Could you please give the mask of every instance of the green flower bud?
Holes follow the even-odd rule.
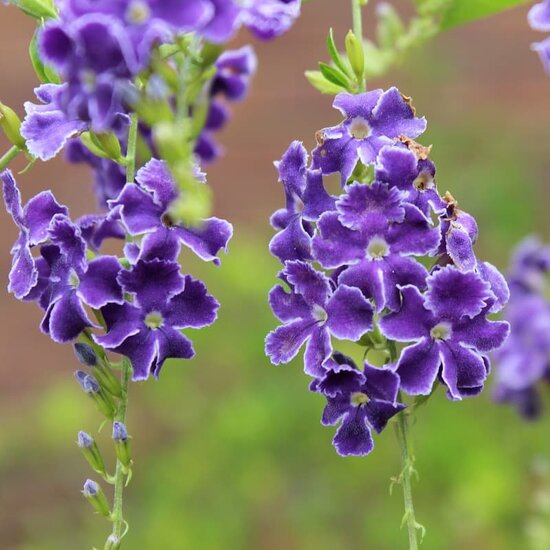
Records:
[[[37,36],[38,32],[35,32],[29,46],[29,56],[34,69],[37,76],[42,83],[52,83],[59,84],[61,81],[58,75],[53,68],[46,64],[44,64],[39,54],[37,43]]]
[[[90,503],[94,507],[97,512],[105,517],[110,517],[110,508],[107,499],[100,486],[92,480],[88,479],[84,484],[83,490],[82,492],[84,496]]]
[[[90,137],[94,144],[104,151],[109,159],[119,162],[122,160],[122,153],[120,143],[115,134],[111,132],[99,133],[90,132]]]
[[[9,141],[20,149],[26,150],[26,144],[24,138],[21,136],[20,131],[21,121],[14,110],[0,102],[0,126],[4,132]]]
[[[106,475],[106,468],[100,451],[94,439],[88,434],[86,432],[80,431],[78,435],[77,443],[82,453],[94,471],[102,475]]]
[[[360,38],[356,37],[351,29],[346,36],[345,41],[346,50],[349,62],[356,77],[358,82],[362,82],[364,78],[365,60],[363,45]]]
[[[104,550],[118,550],[121,546],[121,540],[115,535],[111,534],[108,538],[104,546]]]

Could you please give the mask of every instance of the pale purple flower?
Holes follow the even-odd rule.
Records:
[[[423,118],[417,118],[413,109],[396,88],[391,88],[384,92],[380,89],[357,95],[342,93],[336,96],[333,104],[346,118],[340,125],[322,130],[317,133],[318,145],[313,152],[314,168],[320,168],[323,174],[340,173],[342,186],[346,184],[359,160],[365,165],[373,164],[380,150],[386,145],[392,145],[399,136],[415,138],[425,130],[427,121]]]

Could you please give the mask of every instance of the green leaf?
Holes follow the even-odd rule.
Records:
[[[443,18],[441,24],[441,29],[444,30],[488,16],[498,13],[507,9],[527,3],[530,0],[452,0],[444,12]]]
[[[311,85],[319,91],[324,94],[335,95],[342,92],[346,90],[340,86],[327,81],[323,75],[320,71],[306,71],[305,75]]]
[[[327,48],[330,56],[335,65],[345,74],[351,77],[354,75],[349,74],[349,69],[344,62],[338,50],[334,41],[333,31],[331,27],[327,39]]]
[[[320,62],[319,65],[320,70],[325,79],[332,83],[347,89],[349,86],[349,81],[348,77],[339,70],[324,63]]]

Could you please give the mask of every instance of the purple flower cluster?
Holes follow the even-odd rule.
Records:
[[[300,13],[300,0],[252,0],[243,3],[236,0],[192,0],[169,2],[154,0],[65,0],[58,2],[60,18],[47,23],[39,36],[40,57],[61,75],[63,83],[42,85],[35,92],[41,104],[25,103],[27,116],[21,130],[31,153],[42,160],[49,160],[62,149],[69,138],[89,129],[99,133],[113,131],[118,134],[126,123],[129,106],[138,94],[133,82],[149,65],[156,46],[173,42],[179,36],[192,32],[205,41],[221,44],[232,38],[241,25],[247,25],[260,39],[269,39],[286,32]],[[217,72],[211,95],[223,94],[231,101],[241,99],[246,91],[248,80],[255,67],[255,58],[247,48],[223,54],[216,66]],[[208,113],[207,130],[219,130],[227,117],[227,111],[216,100]],[[216,156],[215,147],[206,133],[200,152]]]
[[[477,261],[473,248],[478,233],[474,218],[459,209],[450,194],[441,199],[435,185],[435,165],[428,159],[429,149],[413,141],[427,127],[424,119],[417,118],[408,98],[394,88],[385,91],[377,90],[358,95],[338,94],[333,105],[346,117],[340,125],[319,131],[311,163],[301,142],[293,142],[276,166],[285,192],[286,206],[274,213],[270,221],[277,232],[270,244],[270,251],[285,265],[279,275],[284,284],[276,286],[270,293],[270,305],[282,324],[266,337],[266,352],[274,364],[288,363],[305,344],[305,372],[314,378],[310,388],[328,398],[322,423],[333,424],[342,421],[333,443],[340,454],[367,454],[372,449],[371,428],[380,433],[390,418],[405,407],[396,401],[400,390],[412,396],[429,395],[438,381],[446,388],[449,399],[457,400],[480,393],[489,372],[488,352],[500,346],[508,333],[508,323],[488,320],[488,315],[501,309],[509,297],[505,279],[492,264]],[[336,351],[334,340],[357,342],[370,348],[386,348],[391,359],[380,369],[366,362],[362,369]],[[324,188],[324,176],[334,173],[339,175],[343,193],[333,197]]]
[[[510,302],[505,310],[505,316],[511,326],[510,337],[495,355],[496,369],[496,377],[495,398],[501,402],[508,402],[514,404],[522,415],[529,419],[536,418],[541,412],[540,390],[543,384],[550,382],[550,246],[542,244],[538,239],[531,237],[521,242],[514,254],[508,277],[511,294]]]
[[[10,171],[1,174],[6,207],[21,232],[12,250],[13,263],[9,278],[9,289],[19,300],[36,301],[44,311],[41,330],[57,342],[74,341],[84,330],[93,331],[93,339],[104,348],[128,356],[133,364],[133,380],[146,380],[152,372],[157,377],[166,358],[191,358],[194,354],[192,342],[179,331],[186,328],[202,328],[214,322],[219,304],[208,292],[204,284],[181,272],[177,259],[183,245],[205,260],[219,263],[218,253],[226,247],[232,235],[232,226],[226,221],[215,218],[206,219],[198,226],[189,227],[173,222],[170,213],[170,204],[179,195],[165,162],[153,159],[137,172],[136,183],[128,183],[115,200],[108,201],[109,211],[102,215],[89,215],[72,222],[67,208],[59,204],[49,191],[42,192],[22,205],[20,193]],[[100,252],[105,239],[122,239],[128,236],[123,258]]]
[[[550,0],[543,0],[543,1],[533,6],[528,13],[528,21],[530,25],[534,30],[546,32],[550,31]],[[541,42],[535,43],[532,46],[533,50],[537,52],[540,58],[546,72],[550,75],[550,36]]]
[[[248,92],[251,78],[256,71],[257,61],[254,51],[250,46],[245,46],[237,50],[228,50],[221,54],[216,63],[216,73],[210,85],[209,96],[209,106],[204,127],[197,141],[195,148],[195,154],[204,162],[212,162],[218,158],[222,151],[214,138],[214,134],[222,129],[226,124],[230,116],[230,112],[225,102],[235,102],[243,100]]]

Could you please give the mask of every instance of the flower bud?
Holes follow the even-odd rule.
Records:
[[[363,45],[360,38],[356,37],[351,29],[346,36],[345,41],[345,45],[348,58],[353,71],[357,78],[358,82],[362,82],[364,78],[365,66],[365,58]]]
[[[106,497],[101,488],[97,483],[92,480],[88,479],[84,484],[82,493],[86,499],[90,502],[97,512],[106,517],[109,517],[110,513],[109,505],[107,501]]]
[[[80,370],[75,372],[75,378],[82,388],[96,403],[100,411],[108,418],[113,419],[115,412],[115,405],[109,394],[102,389],[96,378]]]
[[[73,345],[75,355],[80,363],[89,367],[94,367],[97,363],[97,356],[93,348],[89,344],[78,342]]]
[[[0,102],[0,126],[4,132],[9,141],[20,149],[25,150],[26,148],[26,143],[23,137],[21,136],[20,131],[21,122],[17,114],[9,107]]]
[[[132,463],[132,462],[129,444],[129,437],[125,425],[119,421],[115,421],[113,424],[112,437],[115,443],[115,451],[118,459],[123,465],[125,470],[129,469]]]
[[[121,542],[119,538],[116,535],[112,534],[107,538],[107,540],[104,546],[104,550],[117,550],[120,548]]]
[[[110,132],[98,133],[90,132],[90,137],[96,146],[104,151],[107,157],[117,162],[122,160],[122,153],[120,143],[118,139],[114,133]]]
[[[77,443],[82,452],[82,453],[94,471],[100,474],[104,475],[106,471],[104,462],[100,451],[94,439],[88,434],[86,432],[80,431],[78,435]]]

